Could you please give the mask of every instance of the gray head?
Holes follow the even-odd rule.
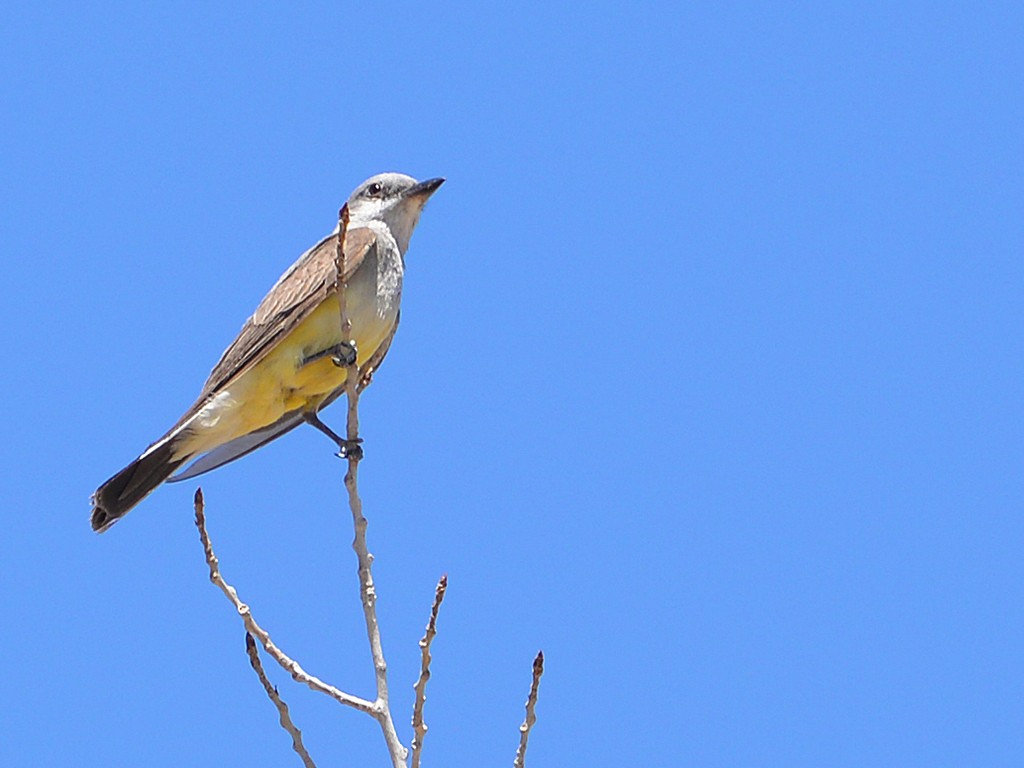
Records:
[[[381,221],[387,225],[403,253],[407,249],[409,240],[423,208],[428,199],[444,182],[444,178],[434,178],[420,182],[405,174],[390,172],[375,175],[358,186],[348,200],[350,218],[353,225],[376,221]]]

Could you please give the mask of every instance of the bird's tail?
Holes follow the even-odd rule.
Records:
[[[163,482],[179,467],[190,459],[188,455],[175,457],[176,438],[172,436],[158,442],[126,467],[102,484],[92,496],[91,524],[94,531],[103,532],[116,522]]]

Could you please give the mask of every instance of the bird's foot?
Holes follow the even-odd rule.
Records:
[[[302,359],[298,367],[301,368],[318,361],[325,357],[329,356],[333,364],[339,367],[347,367],[356,363],[357,359],[357,349],[354,342],[341,342],[335,345],[314,353]]]
[[[337,446],[339,450],[336,455],[340,458],[358,461],[362,459],[364,454],[361,444],[362,440],[358,438],[351,440],[342,437],[321,421],[315,411],[305,414],[305,421],[330,438]]]
[[[355,364],[357,359],[357,349],[354,341],[350,342],[341,342],[328,350],[332,355],[331,359],[335,366],[342,367],[347,367]]]
[[[335,455],[341,459],[348,459],[356,461],[361,461],[364,457],[364,452],[361,444],[363,439],[347,440],[338,441],[339,452]]]

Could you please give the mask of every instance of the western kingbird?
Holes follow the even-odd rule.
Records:
[[[369,178],[354,191],[348,201],[349,223],[345,238],[345,304],[352,327],[351,340],[342,338],[335,257],[340,226],[301,256],[277,281],[215,366],[197,400],[165,435],[151,445],[135,460],[100,486],[92,496],[91,525],[102,533],[169,477],[172,481],[194,477],[240,457],[306,421],[331,434],[316,416],[318,411],[343,393],[348,373],[336,354],[341,349],[351,358],[353,340],[360,372],[376,367],[385,353],[398,322],[404,267],[404,255],[424,205],[445,179],[436,178],[421,182],[401,173],[384,173]],[[171,474],[195,458],[196,462],[171,479]]]

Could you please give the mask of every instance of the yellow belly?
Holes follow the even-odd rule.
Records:
[[[287,413],[297,410],[316,410],[327,396],[345,384],[348,370],[333,364],[330,354],[305,365],[301,361],[341,342],[341,330],[337,297],[330,297],[280,341],[263,359],[235,381],[198,414],[186,450],[191,453],[204,452],[235,438],[273,424]],[[358,353],[356,362],[361,366],[373,355],[392,329],[396,317],[381,317],[373,300],[362,302],[350,299],[348,309]]]

